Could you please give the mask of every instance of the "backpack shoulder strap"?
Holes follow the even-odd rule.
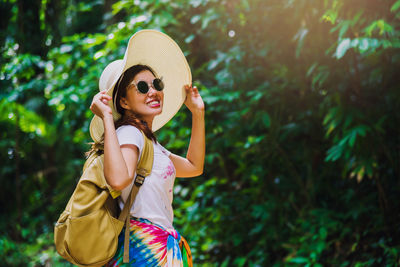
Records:
[[[139,187],[143,184],[145,177],[149,176],[151,173],[152,168],[154,159],[154,151],[153,142],[142,132],[145,141],[144,146],[141,157],[139,161],[136,169],[136,173],[137,175],[135,179],[135,185]]]
[[[143,137],[145,142],[143,148],[141,157],[137,165],[136,172],[136,176],[134,179],[134,183],[131,190],[130,194],[118,219],[125,222],[125,230],[124,251],[123,262],[125,263],[129,262],[129,236],[130,228],[129,230],[130,222],[130,218],[129,214],[133,203],[135,199],[138,192],[140,186],[143,184],[146,177],[151,174],[154,158],[154,151],[153,142],[142,132]]]

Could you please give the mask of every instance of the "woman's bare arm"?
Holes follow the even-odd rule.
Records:
[[[132,181],[136,168],[139,152],[138,148],[134,145],[124,145],[120,147],[117,137],[111,110],[107,103],[112,99],[104,92],[99,92],[94,98],[90,108],[94,114],[102,118],[104,129],[104,175],[109,185],[116,190],[121,190],[130,184]]]
[[[193,177],[201,175],[203,173],[205,153],[205,134],[204,107],[204,103],[196,87],[184,86],[187,93],[185,104],[188,107],[192,114],[192,130],[190,142],[186,158],[173,154],[170,155],[170,158],[174,165],[176,170],[176,177]]]

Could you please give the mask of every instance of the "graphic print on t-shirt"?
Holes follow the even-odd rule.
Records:
[[[175,174],[175,169],[173,163],[170,161],[164,173],[163,174],[163,178],[166,179],[171,176]]]
[[[169,179],[167,178],[172,178],[172,180],[175,176],[175,168],[172,162],[173,161],[170,161],[162,176],[164,180]],[[169,188],[169,193],[173,192],[172,191],[172,187],[170,190]]]

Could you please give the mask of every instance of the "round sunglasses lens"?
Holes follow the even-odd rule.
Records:
[[[137,85],[137,89],[138,89],[140,93],[146,94],[149,90],[149,88],[146,82],[142,81],[140,81]]]
[[[156,90],[161,91],[164,89],[164,85],[161,79],[156,78],[156,79],[153,80],[153,85]]]

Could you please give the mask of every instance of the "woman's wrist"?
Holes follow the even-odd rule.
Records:
[[[192,116],[195,117],[204,117],[205,111],[204,109],[193,109],[195,110],[191,110]]]
[[[112,114],[105,114],[102,119],[103,119],[103,123],[105,128],[106,126],[107,125],[111,124],[114,125],[114,122]]]

